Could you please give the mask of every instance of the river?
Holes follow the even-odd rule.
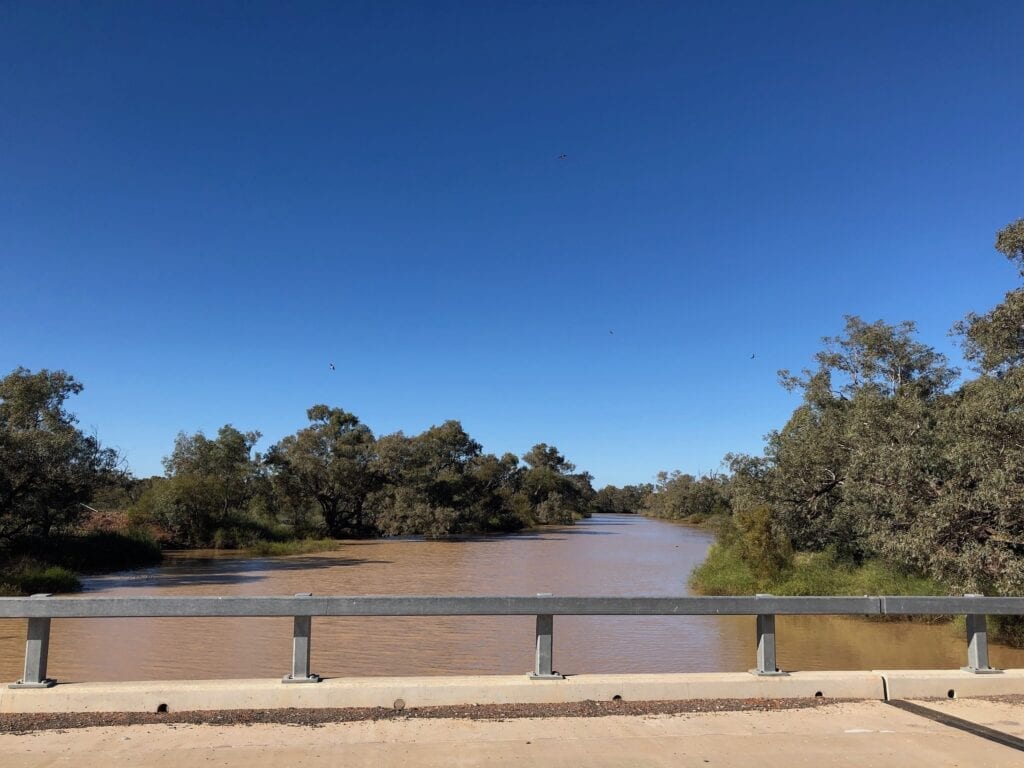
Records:
[[[530,595],[543,592],[565,595],[675,596],[687,593],[686,576],[704,557],[713,537],[706,531],[674,523],[631,516],[602,515],[569,527],[463,541],[380,540],[343,542],[337,551],[289,557],[253,558],[227,552],[174,553],[157,568],[87,579],[84,586],[89,595],[290,595],[306,591],[324,595],[394,594],[481,595],[491,594]],[[53,620],[49,675],[63,681],[95,681],[275,677],[290,671],[291,619],[256,618],[144,619]],[[482,674],[525,673],[533,664],[534,617],[314,618],[312,641],[313,671],[326,676]],[[753,617],[555,617],[554,667],[562,673],[739,671],[752,667],[755,653]],[[951,626],[880,622],[838,617],[779,617],[777,629],[779,665],[788,670],[839,669],[956,668],[965,663],[965,642]],[[24,620],[0,620],[0,678],[20,678],[25,636]],[[1024,651],[994,645],[990,653],[995,666],[1024,668]]]

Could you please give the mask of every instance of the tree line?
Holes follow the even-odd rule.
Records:
[[[73,531],[96,507],[124,509],[134,530],[151,530],[170,545],[236,547],[262,540],[276,541],[325,535],[333,538],[408,535],[442,537],[489,532],[508,532],[539,524],[568,524],[589,514],[594,492],[591,475],[581,472],[554,447],[540,442],[522,456],[488,454],[454,419],[410,437],[401,432],[377,437],[354,414],[318,403],[307,411],[308,425],[274,443],[263,455],[253,450],[261,434],[225,425],[211,438],[200,432],[178,435],[164,463],[165,476],[139,479],[125,471],[116,453],[81,431],[65,404],[83,387],[66,371],[29,371],[21,367],[0,380],[0,554],[31,549],[54,535]]]

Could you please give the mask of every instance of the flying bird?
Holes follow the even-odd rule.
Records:
[[[755,359],[756,355],[756,353],[752,353],[754,354],[751,354],[750,359]]]
[[[609,333],[610,335],[614,335],[614,331],[613,330],[609,330]]]
[[[561,154],[558,157],[559,160],[567,160],[567,154],[563,154],[565,153]]]
[[[335,371],[336,370],[335,365],[332,361],[330,364],[329,362],[329,367],[331,371]]]

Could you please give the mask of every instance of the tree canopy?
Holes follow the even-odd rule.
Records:
[[[118,462],[116,452],[101,447],[96,437],[84,434],[77,426],[76,418],[65,408],[66,400],[82,391],[82,385],[66,372],[42,370],[34,373],[19,367],[0,381],[0,545],[9,545],[14,540],[25,537],[45,537],[76,524],[83,512],[82,504],[88,501],[96,488],[117,472]]]

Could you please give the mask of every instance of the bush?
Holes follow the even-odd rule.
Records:
[[[1018,616],[1000,616],[994,615],[988,617],[990,635],[993,640],[1015,647],[1024,647],[1024,617]]]
[[[720,535],[724,545],[734,551],[759,579],[772,579],[791,567],[793,554],[789,540],[775,527],[770,509],[766,506],[762,505],[745,509],[741,508],[723,522]]]
[[[335,539],[304,539],[303,540],[281,541],[271,541],[258,542],[246,548],[250,554],[260,556],[281,556],[320,552],[337,550],[341,547]]]
[[[705,560],[692,571],[689,580],[690,585],[702,594],[711,595],[744,595],[754,594],[759,591],[759,581],[747,563],[741,558],[736,550],[719,543],[711,547]]]
[[[81,583],[75,574],[68,569],[58,566],[47,566],[36,563],[23,563],[0,577],[0,594],[19,595],[28,595],[40,593],[65,593],[81,591]]]
[[[690,585],[702,594],[715,595],[753,594],[760,592],[786,596],[823,595],[915,595],[946,594],[946,587],[932,580],[879,561],[868,561],[860,565],[840,558],[834,550],[794,554],[789,565],[773,574],[755,570],[741,553],[741,547],[735,543],[730,547],[720,543],[712,546],[705,561],[695,568],[690,577]]]

